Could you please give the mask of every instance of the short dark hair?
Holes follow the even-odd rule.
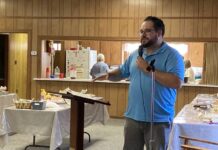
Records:
[[[154,25],[154,27],[156,31],[161,30],[162,30],[162,36],[164,36],[165,32],[165,26],[163,22],[160,18],[153,16],[149,16],[145,18],[144,21],[152,21]]]
[[[190,60],[186,60],[184,61],[185,65],[185,68],[190,68],[191,66],[191,61]]]

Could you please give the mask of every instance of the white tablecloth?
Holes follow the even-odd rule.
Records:
[[[11,94],[1,95],[0,96],[0,120],[2,120],[2,116],[4,108],[8,107],[13,105],[13,99],[16,99],[16,94],[14,93],[9,93]],[[2,124],[0,124],[0,129],[2,129]]]
[[[15,93],[12,93],[8,94],[0,95],[0,121],[2,120],[2,116],[4,108],[8,107],[13,105],[13,99],[16,99],[17,97]],[[7,136],[6,132],[2,129],[2,125],[0,122],[0,145],[1,147],[4,146],[7,140]]]
[[[69,136],[70,132],[70,110],[69,105],[68,107],[52,108],[51,108],[44,110],[27,110],[17,109],[14,107],[5,108],[3,121],[4,129],[8,132],[14,132],[27,134],[36,135],[36,139],[38,135],[51,136],[50,145],[50,150],[54,150],[56,148],[61,145],[63,137]],[[96,122],[100,122],[105,123],[105,122],[109,117],[107,110],[107,109],[104,105],[98,104],[90,105],[92,104],[86,104],[85,107],[85,118],[84,123],[85,121],[85,127],[91,124]]]
[[[168,150],[178,150],[182,149],[180,147],[182,143],[185,143],[178,137],[181,135],[188,136],[193,138],[197,138],[211,141],[218,142],[218,124],[210,124],[202,121],[198,116],[199,112],[195,110],[194,109],[192,104],[187,104],[189,105],[185,105],[175,118],[173,122],[172,133],[171,131],[170,137]],[[217,146],[205,144],[203,143],[198,143],[191,141],[190,143],[194,145],[200,146],[214,150],[217,150],[218,148]]]
[[[102,122],[100,123],[105,124],[106,122],[109,118],[109,114],[107,108],[107,106],[106,105],[98,104],[93,104],[95,105],[89,104],[85,104],[84,120],[84,127],[86,127],[92,124],[98,122]]]

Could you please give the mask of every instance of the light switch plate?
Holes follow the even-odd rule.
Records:
[[[37,51],[33,51],[32,49],[31,54],[32,56],[36,56],[37,55]]]

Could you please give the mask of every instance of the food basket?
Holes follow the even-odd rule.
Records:
[[[15,101],[14,100],[15,107],[18,109],[31,109],[31,106],[32,100],[20,99]]]

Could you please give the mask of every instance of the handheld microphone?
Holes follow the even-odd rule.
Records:
[[[150,65],[145,69],[150,72],[151,71],[155,71],[154,62],[155,64],[155,59],[153,59],[150,63]]]
[[[142,57],[143,51],[143,45],[140,45],[138,49],[138,54],[141,58]]]
[[[150,72],[151,71],[155,71],[154,62],[155,64],[155,59],[153,59],[150,63],[150,65],[145,69]],[[143,45],[141,44],[138,49],[138,54],[141,58],[143,54]]]

